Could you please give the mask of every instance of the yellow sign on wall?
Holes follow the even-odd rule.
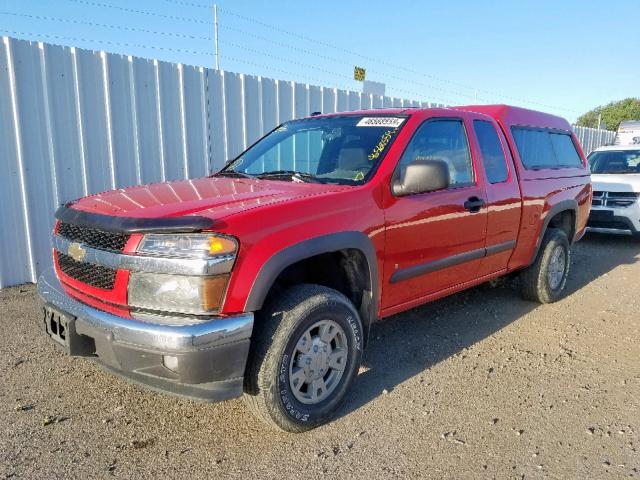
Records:
[[[355,66],[354,69],[354,79],[357,81],[364,81],[365,79],[366,70],[365,69],[361,67]]]

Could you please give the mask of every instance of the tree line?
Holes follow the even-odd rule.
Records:
[[[578,117],[575,125],[594,128],[598,128],[598,120],[600,116],[600,127],[609,130],[617,130],[620,123],[627,120],[640,120],[640,98],[627,98],[622,100],[609,103],[603,106],[599,106]]]

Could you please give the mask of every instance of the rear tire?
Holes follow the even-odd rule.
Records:
[[[571,251],[569,241],[564,231],[554,228],[549,228],[544,236],[535,262],[520,274],[521,292],[525,299],[542,303],[552,303],[558,301],[566,295],[565,289],[571,262]]]
[[[294,433],[302,432],[316,427],[329,421],[337,411],[359,369],[363,346],[362,325],[358,314],[352,303],[341,293],[323,286],[305,284],[289,288],[273,299],[260,311],[256,319],[251,350],[245,375],[245,402],[256,416],[272,427]]]

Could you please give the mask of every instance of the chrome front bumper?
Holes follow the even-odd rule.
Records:
[[[621,235],[630,236],[634,235],[634,232],[630,230],[617,229],[613,228],[590,227],[585,227],[587,232],[596,233],[608,234]]]
[[[224,400],[241,394],[243,378],[253,326],[253,313],[230,317],[216,317],[188,325],[180,325],[178,320],[172,322],[170,318],[162,317],[163,324],[120,317],[88,306],[68,296],[62,288],[52,267],[42,274],[38,282],[38,292],[44,303],[72,317],[74,323],[69,335],[76,335],[75,342],[86,342],[82,349],[71,349],[71,354],[92,357],[108,369],[133,381],[164,392],[210,401]]]

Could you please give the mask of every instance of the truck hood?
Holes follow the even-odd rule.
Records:
[[[623,192],[640,192],[640,174],[592,174],[591,177],[592,180],[593,190],[598,191]]]
[[[312,196],[340,190],[348,187],[337,185],[289,182],[280,181],[210,177],[190,180],[167,182],[132,187],[105,192],[81,198],[72,204],[72,208],[90,213],[137,218],[154,218],[197,215],[218,219],[250,209],[279,202],[286,202],[298,198]]]

